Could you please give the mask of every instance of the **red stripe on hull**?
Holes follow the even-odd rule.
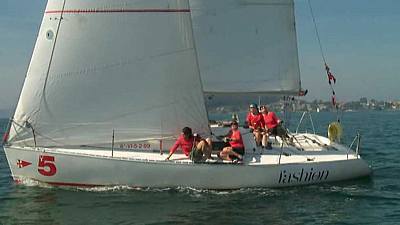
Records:
[[[73,14],[102,13],[184,13],[191,12],[191,10],[189,9],[110,9],[106,10],[96,9],[78,9],[74,10],[51,10],[44,12],[47,14],[54,14],[58,13],[69,14]]]

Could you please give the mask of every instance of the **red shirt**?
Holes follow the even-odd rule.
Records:
[[[244,146],[242,136],[239,130],[231,130],[231,132],[229,134],[229,138],[235,139],[235,141],[230,141],[229,143],[232,148],[244,148]]]
[[[267,114],[263,114],[263,118],[268,129],[271,129],[277,126],[278,125],[279,119],[274,112],[268,112]]]
[[[256,114],[256,115],[250,112],[249,112],[247,116],[246,120],[249,126],[253,127],[254,129],[263,128],[264,128],[265,125],[263,117],[261,113]]]
[[[182,133],[178,138],[174,145],[171,147],[170,152],[170,153],[174,153],[178,148],[179,146],[182,150],[183,152],[186,156],[190,156],[189,155],[193,147],[194,140],[195,140],[193,136],[188,139],[190,140],[185,140],[185,139]]]

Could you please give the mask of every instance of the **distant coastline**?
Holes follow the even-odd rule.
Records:
[[[261,102],[267,104],[271,110],[278,112],[283,111],[286,105],[290,111],[297,112],[311,111],[312,112],[328,112],[336,110],[330,101],[316,100],[310,101],[298,100],[285,102],[278,98],[263,98]],[[368,99],[362,96],[359,101],[344,102],[338,103],[339,110],[346,112],[369,111],[400,111],[400,100],[390,101],[380,101],[373,99]],[[206,99],[207,107],[210,113],[223,113],[242,112],[248,110],[247,105],[254,102],[249,98],[241,98],[236,102],[231,101],[233,100],[226,101],[219,99],[216,101],[211,103]],[[0,109],[0,119],[7,119],[11,117],[12,111],[11,109]]]
[[[300,100],[296,100],[284,101],[283,100],[267,101],[266,102],[271,110],[278,112],[282,111],[286,108],[291,111],[296,112],[302,112],[306,111],[315,112],[327,112],[336,111],[335,107],[334,107],[330,101],[317,100],[309,101]],[[348,112],[367,111],[400,111],[400,100],[392,101],[380,101],[373,99],[369,99],[362,97],[359,101],[341,102],[337,104],[340,111]],[[219,106],[215,106],[208,107],[211,113],[225,113],[247,111],[247,105],[242,105],[222,104]]]

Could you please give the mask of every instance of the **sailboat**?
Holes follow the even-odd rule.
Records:
[[[351,179],[369,175],[371,170],[366,162],[360,157],[359,148],[355,150],[322,136],[306,133],[293,133],[291,142],[275,136],[272,150],[262,151],[257,148],[251,135],[246,128],[240,128],[245,142],[246,152],[243,163],[239,164],[218,160],[195,163],[182,154],[175,153],[170,160],[165,160],[167,152],[185,125],[203,136],[227,132],[225,127],[210,127],[204,98],[206,94],[235,96],[239,95],[297,95],[301,89],[293,0],[98,0],[94,1],[72,0],[48,0],[44,15],[19,101],[5,137],[4,148],[13,179],[18,182],[32,180],[52,185],[84,187],[126,185],[136,187],[187,187],[211,189],[233,189],[247,187],[278,187],[304,185]]]

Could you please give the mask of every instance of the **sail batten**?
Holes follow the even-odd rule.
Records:
[[[198,55],[200,66],[200,71],[203,83],[204,92],[212,94],[297,94],[301,88],[294,15],[294,4],[292,0],[227,0],[223,1],[201,0],[190,0],[195,40],[198,50]]]

